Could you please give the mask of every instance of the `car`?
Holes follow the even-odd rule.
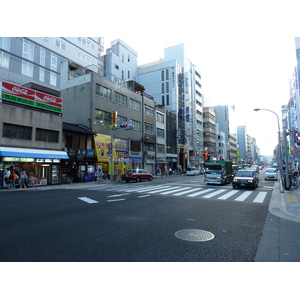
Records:
[[[232,181],[232,184],[233,188],[251,188],[255,189],[258,185],[259,180],[258,178],[258,174],[254,171],[256,170],[247,169],[245,170],[238,170]]]
[[[152,174],[147,172],[146,170],[137,168],[138,169],[128,169],[125,173],[121,175],[121,179],[126,182],[133,181],[139,182],[145,180],[147,180],[152,181],[153,177],[153,175]]]
[[[277,168],[268,168],[265,170],[265,174],[264,176],[265,180],[278,180],[278,173]]]
[[[256,171],[254,172],[259,173],[259,169],[258,165],[252,165],[250,168],[250,169]]]
[[[195,176],[200,174],[200,172],[194,167],[189,167],[188,169],[187,167],[186,175],[189,176],[189,175],[191,176]]]

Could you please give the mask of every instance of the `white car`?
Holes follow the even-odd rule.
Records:
[[[191,168],[187,168],[186,175],[189,176],[189,175],[194,176],[198,175],[201,173],[194,167],[189,167]]]
[[[265,180],[278,180],[278,172],[276,168],[267,168],[265,171]]]

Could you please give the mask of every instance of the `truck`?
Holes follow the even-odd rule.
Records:
[[[207,163],[205,163],[205,175],[204,182],[207,184],[218,184],[222,185],[224,184],[231,183],[232,181],[233,174],[232,161],[226,160],[211,160]]]

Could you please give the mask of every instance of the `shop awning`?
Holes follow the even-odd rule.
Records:
[[[52,159],[69,159],[68,155],[65,151],[45,150],[36,149],[24,148],[4,147],[0,147],[0,156],[3,157],[5,156],[10,157],[15,157],[36,158],[42,158],[47,159],[45,158]]]

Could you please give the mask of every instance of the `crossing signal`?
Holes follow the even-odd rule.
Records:
[[[297,135],[296,139],[297,143],[297,145],[300,145],[300,135]]]

